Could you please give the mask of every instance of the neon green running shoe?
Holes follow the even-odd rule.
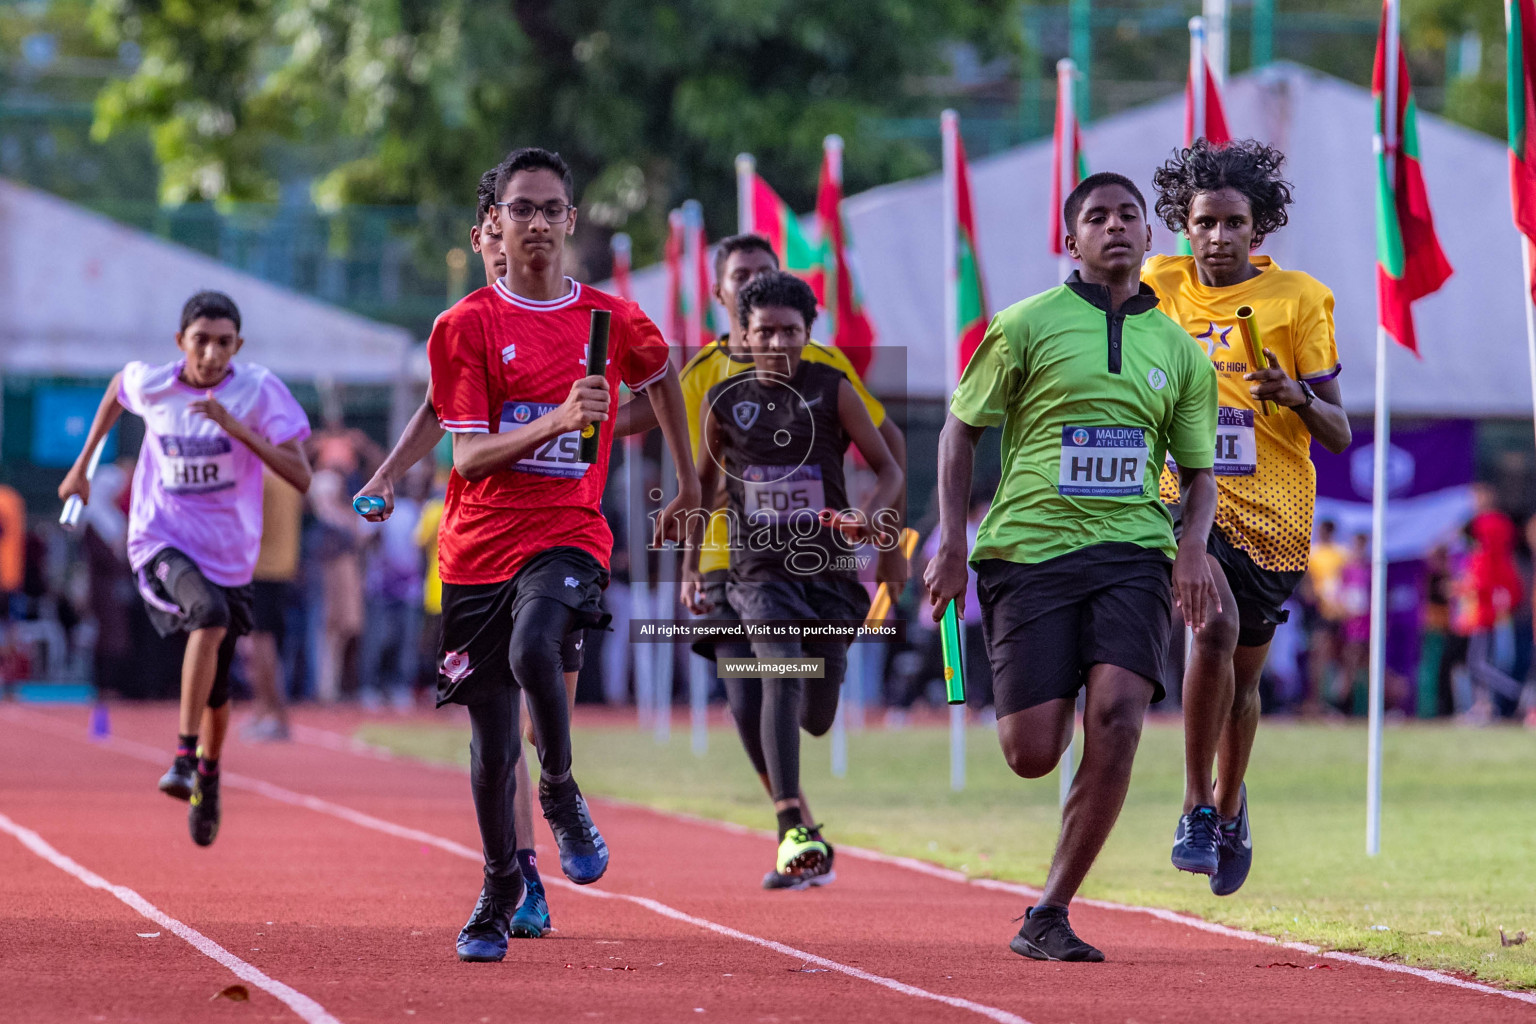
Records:
[[[791,828],[780,842],[777,857],[777,870],[780,875],[797,876],[820,866],[829,853],[827,844],[815,836],[808,826],[801,825]]]

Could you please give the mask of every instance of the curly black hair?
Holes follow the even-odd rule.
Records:
[[[476,226],[483,224],[487,216],[494,207],[497,199],[496,183],[499,166],[490,169],[483,173],[479,180],[477,187],[477,203]]]
[[[816,299],[810,286],[800,278],[788,272],[778,270],[763,273],[752,279],[738,294],[738,317],[743,331],[747,328],[751,311],[756,308],[779,307],[793,309],[802,313],[807,334],[816,318]]]
[[[1156,213],[1172,232],[1186,231],[1191,204],[1197,194],[1230,187],[1242,194],[1249,202],[1254,222],[1253,246],[1257,247],[1268,235],[1285,226],[1288,220],[1287,207],[1292,203],[1291,186],[1280,174],[1285,157],[1279,150],[1253,139],[1238,140],[1219,147],[1200,137],[1190,147],[1175,150],[1169,160],[1153,173],[1153,185],[1157,192]]]

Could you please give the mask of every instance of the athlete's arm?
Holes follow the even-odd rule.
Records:
[[[369,481],[354,497],[369,496],[380,497],[384,502],[383,510],[363,517],[374,522],[386,521],[392,514],[394,503],[394,485],[406,472],[431,453],[445,433],[431,404],[431,389],[429,384],[425,401],[412,416],[400,438]]]
[[[659,423],[647,393],[633,393],[630,401],[620,405],[615,420],[615,437],[624,437],[636,434],[643,434],[657,427]]]
[[[574,383],[565,401],[558,407],[524,425],[495,433],[454,432],[452,441],[454,469],[467,480],[474,481],[487,477],[529,454],[550,439],[608,419],[610,395],[606,379],[598,374],[581,378]]]
[[[681,544],[685,542],[691,513],[702,505],[700,485],[692,457],[685,404],[676,370],[669,363],[663,376],[648,386],[647,393],[676,468],[678,493],[658,517],[654,542],[658,546],[669,539]]]
[[[1203,629],[1210,615],[1220,612],[1221,606],[1206,554],[1206,543],[1214,521],[1218,492],[1213,468],[1189,469],[1180,467],[1182,533],[1172,571],[1172,580],[1175,604],[1179,607],[1187,624],[1197,633]]]
[[[861,398],[845,377],[838,385],[838,409],[843,428],[877,476],[876,486],[862,510],[864,523],[867,527],[864,536],[856,539],[874,539],[899,551],[899,524],[891,521],[891,513],[900,501],[904,490],[905,475],[879,430],[875,428]],[[887,512],[877,520],[876,514],[881,511]],[[882,533],[882,528],[890,530],[889,536]]]
[[[123,409],[119,397],[123,375],[120,370],[111,380],[98,407],[81,453],[61,483],[57,493],[62,501],[77,495],[88,505],[90,494],[90,482],[86,474],[91,455],[102,439],[106,437],[121,416]]]
[[[907,581],[909,573],[909,564],[898,543],[887,549],[881,547],[877,556],[874,582],[888,584],[893,595],[900,594]],[[907,461],[907,452],[905,436],[888,415],[878,429],[897,465],[905,476]],[[897,515],[893,526],[899,531],[905,523],[907,499],[906,489],[904,485],[896,502],[892,507]]]
[[[189,404],[188,409],[206,416],[232,437],[247,447],[270,469],[302,494],[308,492],[311,481],[311,467],[300,442],[296,439],[275,444],[236,418],[215,397],[210,389],[204,397]]]
[[[1264,349],[1270,367],[1244,375],[1244,379],[1253,382],[1250,392],[1256,399],[1273,401],[1297,415],[1307,427],[1313,437],[1334,455],[1342,452],[1351,444],[1352,434],[1347,416],[1342,407],[1341,392],[1336,378],[1324,381],[1308,382],[1316,398],[1306,406],[1306,395],[1297,381],[1289,377],[1272,351]]]
[[[937,622],[942,618],[946,605],[953,599],[959,618],[964,618],[964,601],[968,581],[966,523],[974,468],[975,448],[985,429],[965,423],[950,411],[939,438],[938,492],[940,541],[936,552],[925,568],[923,578],[932,606],[932,619]]]
[[[683,562],[683,579],[680,589],[680,598],[691,613],[702,615],[712,610],[713,606],[703,593],[699,565],[702,543],[707,530],[709,514],[688,516],[687,549]],[[707,404],[703,411],[696,474],[703,494],[722,491],[721,476],[722,443],[718,421]]]

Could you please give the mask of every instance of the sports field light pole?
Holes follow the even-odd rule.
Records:
[[[1373,464],[1371,588],[1368,711],[1368,758],[1366,852],[1373,857],[1380,852],[1382,732],[1384,705],[1385,609],[1386,572],[1385,541],[1390,423],[1387,376],[1389,348],[1384,309],[1379,307],[1376,352],[1375,410]],[[1375,144],[1384,157],[1387,183],[1396,181],[1398,71],[1400,38],[1398,0],[1387,0],[1383,99]],[[1378,217],[1387,215],[1385,210],[1379,210]]]
[[[958,154],[959,114],[951,108],[941,113],[941,131],[943,170],[941,203],[943,224],[942,251],[945,269],[944,292],[945,327],[944,332],[944,355],[947,393],[953,394],[958,384],[960,340],[959,336],[958,253]],[[952,790],[959,791],[965,788],[966,705],[950,705],[950,781]]]

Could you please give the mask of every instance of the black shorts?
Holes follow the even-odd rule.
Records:
[[[812,622],[827,620],[863,620],[869,611],[870,601],[867,591],[857,581],[845,577],[822,575],[789,580],[748,580],[734,579],[726,585],[726,594],[730,606],[741,620],[804,620]]]
[[[520,608],[533,598],[549,598],[564,604],[575,613],[572,633],[582,629],[606,627],[611,618],[603,608],[601,595],[610,575],[588,551],[562,545],[542,551],[522,566],[511,580],[486,584],[443,584],[437,704],[473,704],[515,684],[510,663],[510,644],[514,621]]]
[[[1207,551],[1221,565],[1236,603],[1239,623],[1238,644],[1245,647],[1262,647],[1271,641],[1278,625],[1288,620],[1289,612],[1283,608],[1305,576],[1304,571],[1285,571],[1267,570],[1257,565],[1248,554],[1232,544],[1218,527],[1213,527],[1208,538]]]
[[[253,587],[249,584],[237,587],[226,587],[210,582],[194,562],[177,548],[163,548],[138,571],[137,582],[150,620],[161,637],[215,626],[227,630],[220,647],[214,684],[207,703],[209,707],[218,708],[228,701],[229,673],[236,639],[253,630]]]
[[[265,633],[273,635],[281,646],[285,633],[285,612],[290,600],[292,584],[285,581],[256,580],[252,582],[253,604],[253,633]]]
[[[1075,698],[1094,664],[1110,664],[1133,671],[1154,685],[1153,703],[1161,701],[1172,611],[1171,562],[1163,552],[1117,541],[1091,546],[1038,563],[1023,564],[989,558],[976,564],[982,626],[993,677],[994,707],[998,718],[1057,699]]]
[[[712,606],[706,617],[710,622],[735,623],[740,621],[727,596],[726,588],[731,574],[729,569],[720,569],[703,574],[702,593]],[[691,649],[694,653],[712,661],[716,659],[716,641],[705,639],[692,641]]]

